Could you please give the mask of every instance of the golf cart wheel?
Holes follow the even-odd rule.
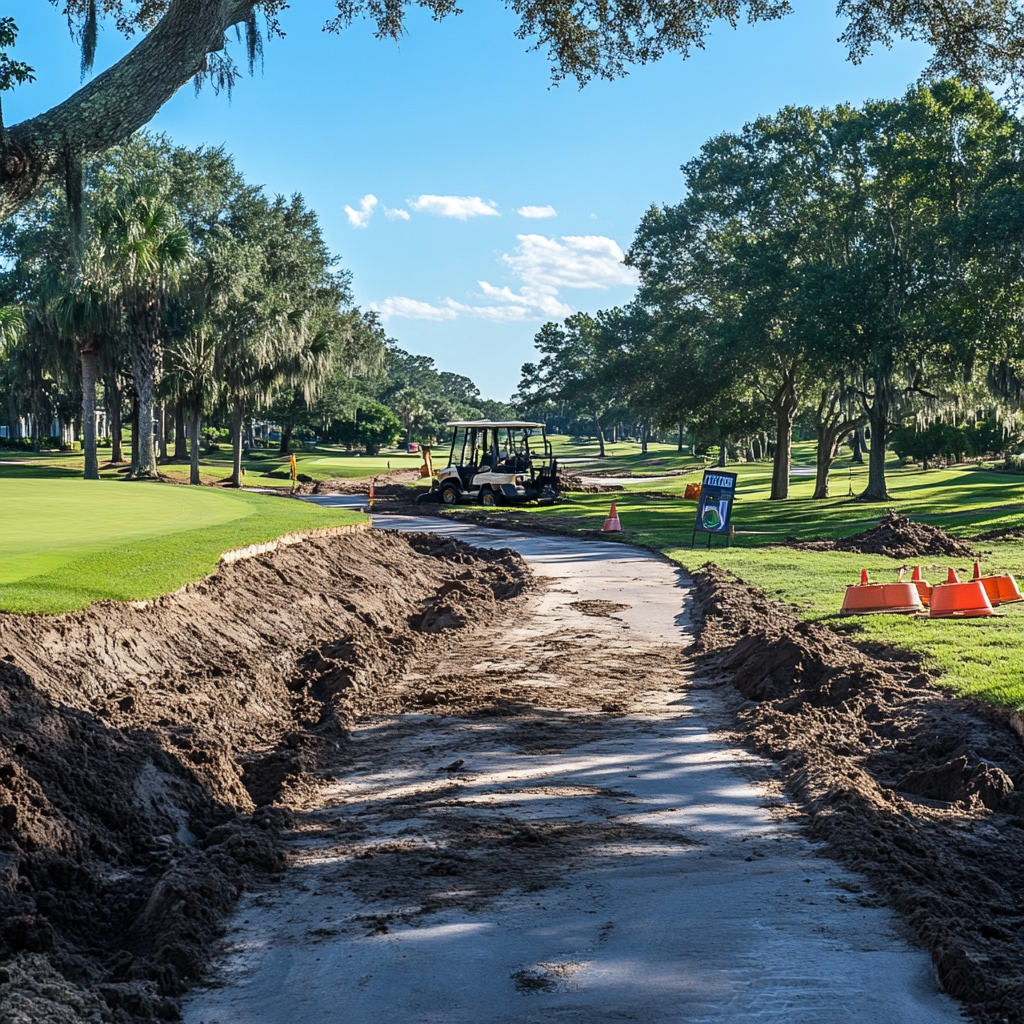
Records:
[[[440,488],[440,500],[442,504],[451,506],[457,504],[459,500],[459,494],[457,489],[454,485],[446,484]]]
[[[493,490],[485,489],[481,491],[480,502],[483,506],[492,507],[497,506],[500,502],[499,497]]]

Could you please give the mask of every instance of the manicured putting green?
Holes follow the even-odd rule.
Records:
[[[155,484],[126,484],[102,481],[20,479],[0,481],[0,525],[3,533],[0,586],[53,570],[88,553],[122,543],[190,531],[199,526],[209,528],[251,515],[254,508],[236,494],[204,488],[169,487]]]
[[[57,613],[75,610],[98,600],[140,600],[168,593],[214,570],[223,551],[271,540],[284,534],[361,521],[361,514],[250,492],[109,481],[2,479],[0,483],[0,612]]]

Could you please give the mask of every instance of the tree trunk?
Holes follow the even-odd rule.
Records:
[[[725,468],[728,464],[728,444],[726,440],[721,440],[719,448],[719,453],[717,465],[720,468]]]
[[[600,457],[604,458],[606,454],[605,447],[605,435],[599,418],[595,413],[593,417],[598,434],[599,444],[599,453]]]
[[[99,480],[96,428],[96,353],[90,343],[80,348],[80,356],[83,394],[82,403],[82,422],[84,465],[84,480]]]
[[[133,477],[137,479],[157,479],[158,473],[154,443],[153,418],[153,379],[136,380],[137,404],[137,419],[133,426]]]
[[[155,310],[150,307],[139,312],[130,337],[130,351],[135,389],[138,400],[139,412],[138,433],[133,433],[133,451],[134,477],[140,479],[153,479],[158,477],[153,431],[154,399],[160,355],[159,320]]]
[[[648,454],[649,435],[650,436],[649,426],[647,421],[643,421],[641,428],[641,454]]]
[[[140,409],[137,394],[133,393],[131,421],[132,429],[132,454],[129,473],[129,478],[134,477],[138,466]]]
[[[681,419],[678,423],[678,432],[677,453],[682,454],[684,446],[683,442],[684,440],[684,424]]]
[[[889,402],[885,395],[885,388],[876,383],[875,396],[871,407],[867,410],[871,431],[871,443],[868,462],[868,486],[860,496],[863,500],[874,501],[886,501],[890,500],[887,490],[885,471],[885,462],[886,442],[889,418]]]
[[[791,463],[792,429],[795,407],[786,404],[777,411],[775,455],[774,453],[770,500],[788,500]]]
[[[282,426],[281,434],[280,455],[288,455],[292,435],[293,427],[290,425],[286,426]],[[411,426],[407,432],[407,448],[411,431]]]
[[[865,449],[863,438],[863,428],[859,428],[853,432],[851,463],[862,465],[864,463],[863,452]]]
[[[232,473],[229,484],[234,487],[242,487],[242,469],[241,465],[242,455],[242,437],[244,409],[240,400],[232,406],[231,430],[233,454]]]
[[[166,403],[161,403],[159,407],[157,416],[159,432],[159,455],[160,463],[163,464],[169,461],[168,444],[168,412]]]
[[[110,420],[111,437],[112,441],[111,462],[120,464],[124,461],[123,454],[122,395],[119,376],[115,373],[111,377],[107,385],[108,397],[108,416]]]
[[[174,461],[185,461],[189,458],[186,435],[184,401],[179,399],[175,404]]]
[[[837,446],[837,439],[833,433],[820,436],[816,451],[816,470],[815,487],[812,499],[825,499],[829,498],[830,482],[830,470]]]
[[[202,412],[201,408],[194,411],[189,418],[189,435],[190,450],[189,454],[190,468],[190,485],[201,485],[199,469],[200,439],[201,419]]]

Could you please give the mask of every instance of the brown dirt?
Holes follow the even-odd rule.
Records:
[[[480,787],[479,778],[496,750],[525,758],[558,754],[609,736],[609,722],[625,714],[661,714],[679,693],[683,660],[678,647],[644,643],[604,613],[570,629],[554,615],[535,615],[525,603],[503,618],[500,634],[486,624],[460,632],[458,645],[437,661],[416,662],[395,678],[391,695],[406,714],[373,716],[359,743],[360,763],[338,771],[337,788],[316,808],[297,814],[292,836],[301,841],[295,853],[304,881],[322,895],[357,896],[372,908],[360,922],[373,935],[446,908],[478,909],[513,892],[539,892],[575,870],[627,842],[674,847],[694,840],[677,829],[634,820],[632,804],[619,817],[607,805],[630,795],[607,788],[569,783],[541,787],[531,778]],[[580,797],[602,811],[582,819],[525,820],[517,810],[521,802],[560,796]],[[358,778],[386,776],[402,765],[400,777],[364,791]],[[606,611],[611,602],[574,602],[572,590],[564,592],[569,608],[581,603]],[[421,773],[415,767],[421,753],[430,754],[429,769]],[[457,721],[439,727],[448,716]]]
[[[733,684],[737,692],[734,727],[741,738],[779,761],[789,788],[809,815],[812,832],[827,842],[830,855],[865,874],[891,905],[901,912],[922,945],[930,950],[943,987],[984,1024],[1024,1023],[1024,745],[1011,727],[1009,715],[997,709],[943,695],[912,658],[881,646],[861,651],[821,625],[798,621],[790,611],[710,563],[695,578],[696,604],[702,623],[700,660],[705,671]]]
[[[983,541],[1024,539],[1024,527],[1013,527],[991,530],[976,536],[970,539],[976,541]]]
[[[906,516],[890,510],[878,525],[864,532],[836,540],[820,540],[799,541],[791,538],[786,544],[793,548],[822,551],[831,550],[883,555],[902,560],[923,556],[978,557],[970,544],[935,527],[913,522]]]
[[[369,477],[357,479],[331,479],[303,485],[300,493],[317,494],[368,494],[370,483],[374,484],[375,497],[379,495],[403,496],[407,494],[407,486],[422,478],[418,469],[399,469]]]
[[[585,484],[581,476],[569,470],[559,467],[558,472],[559,489],[564,492],[589,493],[601,493],[623,491],[623,485]]]
[[[595,617],[611,617],[622,611],[631,607],[630,605],[601,600],[586,600],[582,601],[570,602],[569,606],[587,615]]]
[[[507,615],[530,580],[525,563],[511,552],[482,552],[448,539],[371,533],[302,543],[222,568],[208,579],[153,602],[98,604],[81,613],[56,617],[0,615],[0,1022],[137,1022],[178,1018],[176,997],[205,970],[208,950],[239,893],[256,878],[276,878],[285,866],[280,837],[296,810],[315,803],[326,762],[335,770],[347,760],[346,726],[364,714],[401,708],[393,681],[411,666],[457,645],[464,624],[484,625]]]

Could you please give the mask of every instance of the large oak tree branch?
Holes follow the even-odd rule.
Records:
[[[0,220],[12,214],[42,186],[64,174],[65,162],[96,154],[124,141],[153,117],[175,92],[204,68],[207,54],[222,49],[226,29],[248,18],[257,0],[171,0],[164,16],[127,55],[65,101],[45,113],[15,125],[0,136]]]

